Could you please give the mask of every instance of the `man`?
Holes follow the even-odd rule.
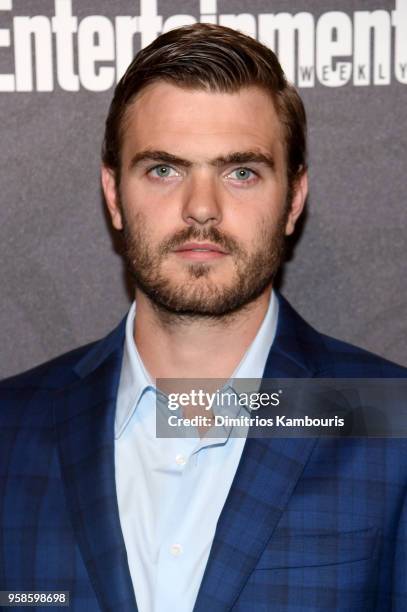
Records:
[[[69,591],[72,610],[163,612],[327,610],[405,611],[407,604],[406,555],[406,499],[407,445],[399,439],[287,438],[226,437],[158,438],[155,434],[156,379],[306,378],[405,377],[405,370],[367,352],[322,335],[307,325],[272,286],[283,257],[285,237],[293,233],[307,196],[305,114],[298,94],[286,81],[274,53],[251,38],[223,27],[197,24],[166,33],[137,55],[116,89],[107,120],[103,151],[102,184],[113,227],[123,234],[126,261],[135,286],[135,300],[126,319],[107,337],[1,384],[1,543],[0,586],[1,590]]]

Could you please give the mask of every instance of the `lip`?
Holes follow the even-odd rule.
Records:
[[[177,248],[174,252],[178,255],[186,259],[199,260],[208,260],[222,257],[228,255],[227,251],[222,250],[222,248],[217,245],[209,243],[187,243]]]
[[[217,252],[222,254],[226,254],[228,253],[217,245],[209,243],[187,243],[175,249],[176,252],[193,251],[198,250],[202,252],[202,250],[209,252]]]

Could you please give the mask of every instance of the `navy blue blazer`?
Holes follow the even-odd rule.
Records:
[[[233,483],[219,519],[212,548],[193,612],[288,612],[342,611],[347,612],[407,611],[407,445],[404,439],[320,438],[248,438]],[[70,590],[71,611],[135,612],[137,608],[119,519],[114,472],[114,427],[115,405],[122,357],[125,328],[124,320],[110,335],[0,384],[0,590]],[[406,370],[372,354],[315,332],[281,296],[277,333],[264,371],[264,377],[406,377]]]

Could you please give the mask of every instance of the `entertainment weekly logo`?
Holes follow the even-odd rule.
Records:
[[[258,39],[276,52],[289,80],[301,88],[312,87],[318,84],[328,87],[340,87],[349,84],[356,86],[386,86],[395,81],[407,85],[407,0],[395,0],[394,10],[356,10],[352,13],[330,11],[317,15],[304,11],[293,14],[288,12],[250,14],[218,14],[216,0],[199,0],[200,15],[174,14],[165,19],[158,13],[157,0],[140,0],[140,15],[118,15],[113,20],[103,15],[90,15],[79,19],[73,12],[72,0],[55,0],[49,5],[54,15],[12,15],[14,0],[0,0],[0,92],[49,92],[59,88],[65,91],[77,92],[81,89],[96,92],[104,91],[113,87],[123,74],[138,47],[145,47],[160,34],[176,27],[197,22],[217,23],[240,30]]]

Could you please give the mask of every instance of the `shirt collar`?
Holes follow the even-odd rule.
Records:
[[[126,427],[132,415],[142,396],[149,388],[155,390],[155,384],[145,368],[138,351],[134,339],[134,325],[136,310],[136,304],[133,302],[128,313],[126,321],[125,338],[123,358],[116,405],[115,426],[115,438],[118,439]]]
[[[272,291],[267,311],[262,323],[254,339],[241,360],[230,379],[239,378],[252,378],[261,379],[263,374],[267,358],[276,333],[279,307],[277,298],[273,290]]]
[[[141,359],[134,340],[134,324],[136,313],[136,305],[134,301],[127,315],[123,359],[117,398],[115,421],[115,439],[119,438],[129,422],[143,394],[149,389],[156,391],[155,383],[146,370]],[[265,364],[276,333],[279,306],[275,293],[272,291],[268,309],[256,336],[249,347],[232,375],[231,380],[238,378],[251,379],[261,379],[263,375]]]

